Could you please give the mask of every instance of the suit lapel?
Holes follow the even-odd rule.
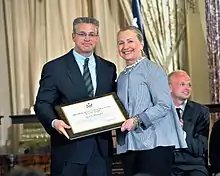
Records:
[[[192,102],[188,100],[185,108],[183,114],[183,120],[186,121],[192,121],[192,119],[194,112],[193,107],[193,103]]]
[[[67,69],[68,74],[72,82],[75,86],[80,87],[85,94],[87,94],[87,93],[83,79],[83,78],[77,63],[73,54],[73,50],[71,50],[67,55],[66,63]],[[106,72],[105,67],[105,66],[102,61],[101,58],[94,54],[96,65],[96,78],[97,86],[96,90],[95,95],[101,95],[102,85],[104,85],[106,80],[105,75],[106,74],[102,74]]]
[[[103,84],[105,81],[105,74],[102,73],[105,73],[105,69],[103,64],[102,63],[101,58],[94,54],[95,59],[96,63],[96,76],[97,86],[95,95],[99,95],[101,92],[100,93],[101,89],[101,88]]]
[[[194,108],[194,106],[192,102],[188,100],[184,111],[183,114],[183,130],[187,132],[190,131],[190,130],[192,126],[191,127],[192,122],[193,124],[196,123],[191,121],[195,120],[193,118],[195,114],[193,113],[195,113]]]
[[[73,50],[72,50],[67,54],[66,63],[67,71],[70,78],[72,82],[75,86],[79,87],[85,91],[86,93],[86,91],[82,75],[79,68],[77,63],[73,54]]]

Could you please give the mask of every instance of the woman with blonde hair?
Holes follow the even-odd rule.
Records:
[[[162,68],[157,65],[144,56],[142,51],[144,46],[142,33],[135,26],[129,26],[120,30],[117,35],[117,44],[119,55],[126,61],[126,68],[120,73],[117,84],[117,93],[129,116],[129,118],[121,125],[121,131],[117,131],[117,152],[122,155],[125,176],[131,176],[138,173],[141,173],[154,176],[170,176],[171,170],[174,147],[179,148],[186,148],[187,146],[184,137],[184,133],[179,122],[178,118],[169,90],[167,77]]]

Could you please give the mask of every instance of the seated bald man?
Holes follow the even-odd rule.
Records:
[[[208,141],[209,127],[209,109],[205,106],[193,101],[189,100],[192,92],[192,85],[190,76],[186,72],[182,70],[178,70],[173,72],[168,75],[170,91],[179,117],[179,120],[185,133],[186,140],[188,147],[187,149],[182,149],[174,151],[174,163],[172,169],[172,176],[208,176],[208,172],[206,167],[207,165]]]

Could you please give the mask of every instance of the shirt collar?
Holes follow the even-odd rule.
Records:
[[[181,108],[182,111],[184,111],[187,103],[187,99],[186,99],[183,104],[182,104],[179,106],[175,106],[175,108]]]
[[[88,58],[89,58],[89,64],[92,64],[90,65],[95,66],[95,58],[93,54],[93,52],[90,56],[86,57],[81,55],[73,49],[73,54],[75,57],[76,58],[82,63],[84,64],[85,59]]]
[[[124,68],[124,72],[127,72],[125,71],[129,70],[133,68],[145,58],[146,57],[141,57],[141,58],[137,60],[134,64],[127,66]]]

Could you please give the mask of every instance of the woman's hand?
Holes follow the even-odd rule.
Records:
[[[121,129],[122,133],[123,132],[127,130],[127,131],[131,131],[135,129],[137,127],[138,121],[136,117],[133,117],[128,119],[122,124]]]

